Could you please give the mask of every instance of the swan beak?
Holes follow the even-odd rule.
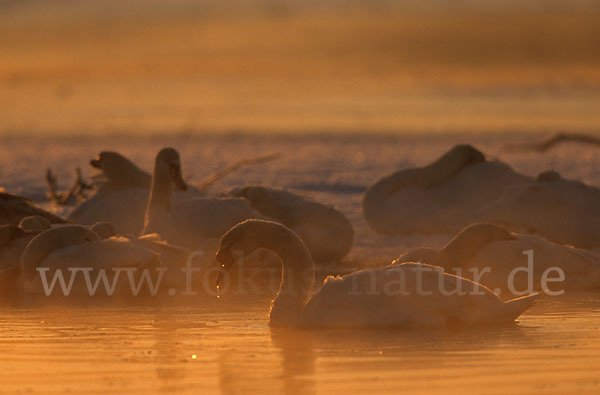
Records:
[[[170,169],[170,174],[173,181],[177,187],[181,190],[185,191],[187,190],[187,186],[185,182],[182,177],[181,171],[181,167],[179,166],[171,166]]]
[[[101,161],[98,158],[90,160],[90,165],[95,168],[99,169],[103,168],[101,166]]]
[[[235,262],[231,254],[229,249],[220,249],[216,252],[216,260],[220,263],[223,270],[220,270],[217,277],[216,284],[218,286],[222,285],[226,272],[228,272]]]

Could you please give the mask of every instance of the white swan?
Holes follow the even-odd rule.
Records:
[[[95,232],[81,225],[64,225],[44,231],[33,238],[23,252],[21,259],[21,274],[20,281],[25,292],[31,294],[44,294],[39,268],[50,268],[46,275],[50,282],[56,270],[60,269],[67,282],[70,277],[69,268],[93,268],[92,282],[99,270],[104,269],[110,282],[115,272],[111,269],[154,269],[161,265],[159,255],[126,239],[113,239],[101,240]],[[88,291],[83,275],[80,274],[79,280],[73,282],[72,295],[86,295]],[[127,275],[120,275],[118,288],[127,280]]]
[[[151,183],[151,175],[142,170],[130,160],[117,152],[107,151],[102,151],[95,158],[90,161],[90,165],[100,170],[106,182],[116,186],[128,187],[149,188]]]
[[[143,230],[144,220],[151,182],[151,176],[139,168],[132,162],[118,153],[109,151],[102,151],[96,158],[91,160],[90,164],[101,171],[100,177],[96,177],[97,192],[73,210],[67,218],[69,222],[91,226],[99,222],[110,222],[118,234],[131,234],[138,235]],[[174,193],[174,201],[179,202],[205,195],[193,187],[185,192],[178,191]]]
[[[507,189],[505,193],[496,200],[479,210],[476,214],[479,221],[491,222],[503,226],[512,231],[537,234],[556,243],[573,245],[577,247],[588,248],[600,248],[600,189],[575,181],[563,179],[559,174],[553,171],[548,171],[538,175],[535,182],[517,185]]]
[[[283,267],[281,288],[271,307],[270,322],[273,326],[339,327],[381,327],[385,326],[414,327],[443,326],[450,322],[460,322],[466,324],[486,324],[512,321],[533,304],[536,295],[503,302],[485,287],[463,278],[443,273],[443,269],[428,265],[416,264],[393,265],[379,269],[367,269],[341,277],[329,277],[318,292],[312,297],[314,281],[314,264],[307,248],[299,237],[281,224],[262,220],[249,220],[235,226],[222,237],[217,255],[225,270],[229,270],[238,254],[246,256],[259,248],[271,250],[280,256]],[[442,295],[440,283],[447,291],[459,285],[468,295]],[[404,284],[404,291],[399,283]]]
[[[113,226],[108,222],[99,222],[89,228],[96,233],[103,240],[114,238],[122,240],[127,240],[154,252],[160,255],[162,266],[168,269],[163,276],[162,283],[165,288],[172,288],[176,290],[185,286],[187,280],[184,269],[191,255],[194,251],[188,248],[168,243],[157,234],[149,234],[138,237],[124,236],[117,234]],[[216,264],[209,254],[206,256],[192,256],[192,265],[195,270],[207,270]],[[196,280],[200,279],[203,275],[196,275]],[[216,245],[209,250],[216,250]]]
[[[52,223],[65,223],[65,220],[38,207],[29,199],[24,197],[3,192],[0,192],[0,224],[7,224],[18,225],[21,220],[25,217],[38,215],[46,219]]]
[[[517,173],[504,163],[487,161],[481,152],[468,145],[460,145],[453,148],[436,161],[428,166],[400,171],[380,180],[366,191],[363,201],[364,216],[370,227],[378,233],[389,234],[433,233],[455,231],[472,222],[474,211],[499,197],[507,186],[529,182],[530,178]]]
[[[203,242],[209,239],[218,238],[233,225],[249,218],[259,218],[260,214],[253,210],[246,200],[237,198],[199,198],[172,204],[172,184],[185,191],[186,185],[181,176],[181,165],[178,152],[171,148],[163,148],[156,157],[151,189],[147,207],[145,224],[143,234],[157,233],[166,240],[171,243],[191,248],[198,248],[203,246]]]
[[[253,209],[266,216],[283,224],[298,234],[307,246],[314,260],[318,262],[341,261],[351,249],[354,239],[354,231],[352,225],[344,214],[332,207],[308,200],[289,191],[259,186],[247,186],[233,191],[229,195],[245,198],[249,201]]]
[[[45,230],[50,229],[52,225],[46,218],[35,214],[34,216],[24,217],[20,222],[18,226],[12,225],[0,225],[0,298],[7,299],[14,299],[18,290],[18,279],[21,273],[20,266],[20,262],[22,254],[30,240],[38,234]]]
[[[528,269],[528,256],[522,252],[533,249],[532,269],[531,274],[533,290],[537,291],[542,290],[544,273],[548,272],[547,278],[560,278],[559,269],[564,275],[564,281],[548,282],[547,286],[553,293],[568,289],[600,288],[600,255],[584,250],[552,243],[538,236],[511,233],[501,227],[491,224],[474,224],[465,228],[443,248],[438,250],[421,246],[402,255],[393,263],[412,262],[421,262],[443,267],[447,272],[454,273],[476,280],[492,289],[500,291],[502,295],[514,296],[508,282],[516,292],[522,292],[529,287],[527,273],[516,268]],[[512,280],[510,278],[512,271],[515,271]],[[476,273],[482,273],[479,278]]]

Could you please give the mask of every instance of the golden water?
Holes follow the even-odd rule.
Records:
[[[251,304],[218,303],[208,307],[60,308],[3,308],[0,313],[0,393],[64,393],[105,393],[112,390],[121,393],[248,393],[253,390],[269,393],[384,393],[412,392],[417,393],[600,393],[600,296],[574,296],[567,299],[546,298],[514,325],[502,328],[457,329],[436,331],[369,330],[347,331],[271,330],[267,322],[267,301],[256,301]]]

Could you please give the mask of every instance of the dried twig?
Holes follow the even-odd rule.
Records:
[[[271,161],[280,157],[282,155],[279,153],[272,153],[267,155],[259,157],[253,158],[243,159],[236,162],[215,173],[208,177],[201,183],[196,187],[201,191],[205,190],[221,179],[230,174],[239,168],[248,165],[254,165],[263,163]]]
[[[83,181],[80,168],[75,168],[75,179],[73,184],[67,192],[58,192],[58,183],[56,174],[49,167],[46,172],[46,178],[48,185],[48,191],[47,196],[54,204],[63,205],[68,204],[72,196],[74,196],[78,199],[86,199],[85,190],[92,189],[94,188]]]

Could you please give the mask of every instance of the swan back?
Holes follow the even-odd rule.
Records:
[[[304,241],[311,253],[313,259],[317,262],[323,262],[338,261],[344,258],[351,248],[354,241],[354,229],[346,216],[334,208],[315,202],[311,201],[286,190],[256,186],[247,186],[232,192],[233,196],[243,197],[249,201],[253,209],[264,215],[280,222],[294,231]]]
[[[63,226],[49,229],[35,236],[28,244],[23,253],[21,260],[21,264],[22,272],[25,278],[29,278],[37,274],[36,270],[45,259],[49,255],[56,250],[69,246],[86,243],[99,240],[98,234],[89,229],[80,225],[65,225]]]
[[[23,217],[38,215],[43,217],[52,223],[65,223],[65,220],[38,207],[29,199],[24,197],[3,192],[0,192],[0,223],[17,225]]]
[[[367,269],[341,277],[330,277],[308,303],[302,314],[301,325],[315,327],[437,327],[456,322],[471,325],[512,321],[532,304],[536,296],[531,297],[524,303],[505,303],[484,286],[464,278],[445,273],[442,268],[426,264],[407,263],[399,265],[393,265],[379,269]],[[462,294],[456,293],[461,290]]]
[[[573,245],[584,248],[594,248],[600,246],[600,212],[600,192],[598,188],[586,185],[580,182],[563,179],[555,172],[544,172],[533,183],[517,185],[507,189],[505,193],[495,201],[480,210],[478,215],[482,220],[502,225],[515,232],[538,234],[554,242]]]
[[[107,151],[101,151],[96,158],[91,160],[90,163],[93,167],[100,169],[108,182],[123,187],[131,187],[146,188],[150,187],[151,181],[151,176],[142,170],[127,158],[117,152]]]

